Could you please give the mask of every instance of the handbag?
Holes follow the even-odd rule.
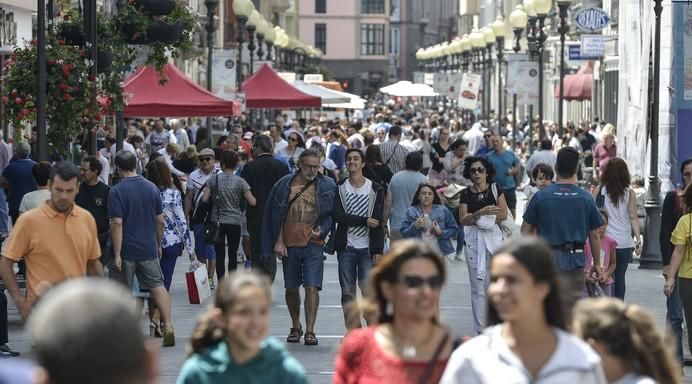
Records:
[[[205,223],[208,219],[208,217],[211,213],[212,208],[212,204],[210,201],[205,203],[206,202],[201,201],[201,197],[203,194],[206,187],[206,183],[205,183],[194,198],[192,202],[198,202],[194,207],[191,219],[191,224],[201,224]]]
[[[215,244],[219,242],[222,238],[221,230],[219,220],[219,209],[220,207],[218,203],[218,173],[215,178],[216,178],[217,191],[215,191],[212,187],[211,192],[214,196],[214,202],[217,206],[217,215],[216,222],[210,218],[211,214],[208,217],[209,220],[205,223],[204,230],[204,239],[205,243],[210,244]]]
[[[603,209],[605,205],[605,194],[602,193],[603,186],[601,185],[598,190],[598,193],[595,200],[597,208],[599,209]]]
[[[503,239],[507,239],[520,232],[519,228],[515,221],[513,216],[509,210],[507,212],[507,217],[498,224],[502,234]],[[496,203],[498,199],[498,195],[496,183],[492,183],[491,187]]]
[[[446,332],[443,338],[438,345],[433,355],[426,365],[420,377],[419,376],[418,384],[426,384],[430,380],[430,376],[434,369],[438,359],[449,339],[449,333]]]
[[[190,266],[189,271],[185,273],[186,283],[188,292],[188,296],[190,304],[201,304],[207,297],[211,296],[211,290],[209,285],[208,272],[206,265],[198,262],[193,262]]]

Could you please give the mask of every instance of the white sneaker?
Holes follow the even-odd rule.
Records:
[[[209,286],[211,290],[215,290],[215,285],[214,280],[213,278],[209,278]]]

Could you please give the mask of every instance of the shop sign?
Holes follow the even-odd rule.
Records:
[[[577,11],[574,15],[574,21],[576,26],[583,31],[589,33],[597,32],[602,30],[609,24],[609,16],[605,11],[597,7],[592,6],[588,6]]]
[[[8,11],[0,7],[0,46],[12,46],[12,47],[17,45],[17,24],[14,20],[14,12]]]

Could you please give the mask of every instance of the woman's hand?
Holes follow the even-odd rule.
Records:
[[[437,222],[438,221],[433,221],[432,228],[432,232],[436,235],[434,236],[438,236],[442,235],[443,231],[442,230]]]
[[[495,205],[490,205],[480,209],[478,212],[479,215],[499,215],[501,212],[501,208]]]
[[[674,288],[675,281],[675,277],[673,276],[668,276],[665,283],[664,288],[664,293],[666,297],[670,297]]]
[[[425,220],[426,219],[422,216],[415,221],[415,227],[419,230],[424,230],[426,226]]]

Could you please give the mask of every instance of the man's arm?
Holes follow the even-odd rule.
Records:
[[[120,269],[121,263],[121,255],[123,236],[123,222],[122,218],[115,218],[115,217],[111,219],[111,234],[113,246],[114,256],[114,264],[118,270]]]
[[[521,234],[526,236],[527,235],[536,235],[536,230],[535,226],[531,225],[525,221],[523,222],[522,223],[521,230]]]
[[[157,234],[156,232],[157,240],[157,246],[160,250],[161,248],[162,243],[164,228],[164,218],[163,214],[160,214],[156,216],[157,224]]]
[[[104,272],[103,267],[99,259],[92,259],[94,260],[89,260],[87,263],[87,275],[90,276],[95,276],[100,277],[104,276]]]
[[[194,190],[190,188],[187,188],[184,201],[184,210],[185,218],[189,220],[190,219],[192,203],[193,201]],[[189,180],[188,183],[190,182]]]
[[[26,298],[25,297],[20,290],[17,281],[16,276],[14,272],[13,267],[16,262],[6,257],[2,256],[0,259],[0,277],[4,283],[13,301],[17,302]]]
[[[391,212],[392,204],[392,196],[391,191],[388,191],[387,194],[384,204],[383,220],[385,224],[386,226]]]

